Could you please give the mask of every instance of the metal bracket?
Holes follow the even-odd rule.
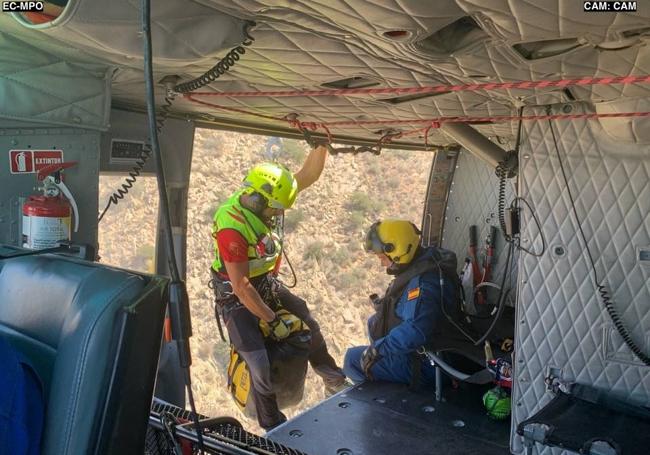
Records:
[[[615,449],[612,445],[605,441],[598,440],[591,443],[589,450],[588,455],[619,455],[619,451]]]
[[[546,439],[551,429],[551,427],[545,424],[539,423],[530,423],[525,425],[523,430],[524,444],[527,447],[533,447],[536,441],[542,444],[545,444]]]

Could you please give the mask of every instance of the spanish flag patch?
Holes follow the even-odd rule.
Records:
[[[420,293],[420,288],[418,287],[408,291],[407,301],[408,300],[412,300],[419,297]]]

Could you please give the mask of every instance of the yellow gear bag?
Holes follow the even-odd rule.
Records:
[[[278,341],[270,340],[270,328],[265,321],[260,320],[260,330],[267,341],[266,346],[271,366],[271,379],[277,398],[279,407],[284,408],[298,404],[302,400],[311,338],[308,326],[301,319],[281,307],[275,314],[285,321],[290,328],[290,335],[285,339]],[[248,406],[252,385],[249,367],[231,343],[229,363],[227,370],[227,383],[228,389],[233,399],[241,411],[249,417],[256,417],[254,405]]]
[[[230,350],[230,357],[227,374],[228,374],[228,388],[235,402],[240,409],[240,410],[244,411],[247,403],[251,385],[249,369],[243,358],[237,352],[231,343]]]

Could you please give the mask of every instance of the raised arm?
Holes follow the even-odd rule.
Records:
[[[320,145],[312,150],[307,157],[300,170],[295,173],[294,176],[297,182],[299,192],[305,189],[317,181],[323,171],[325,162],[327,155],[327,149],[324,145]]]

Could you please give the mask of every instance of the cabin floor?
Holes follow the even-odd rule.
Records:
[[[509,454],[510,419],[496,421],[488,418],[482,403],[482,394],[491,387],[462,384],[456,389],[446,385],[442,402],[436,402],[433,391],[425,389],[413,393],[407,385],[375,382],[361,384],[341,392],[266,434],[267,438],[311,455],[454,454],[475,455]]]

